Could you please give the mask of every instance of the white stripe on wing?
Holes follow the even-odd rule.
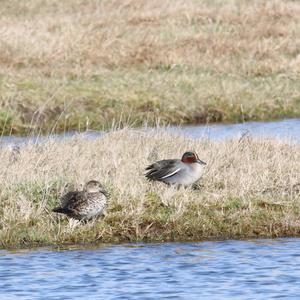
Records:
[[[177,169],[173,172],[162,177],[159,179],[164,179],[172,176],[179,172],[181,169],[182,168],[179,168]]]

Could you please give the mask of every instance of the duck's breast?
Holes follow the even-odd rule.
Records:
[[[194,183],[195,182],[202,176],[203,172],[203,166],[197,163],[193,163],[191,164],[182,164],[181,171],[174,175],[175,176],[170,177],[168,183],[175,184],[189,185]]]

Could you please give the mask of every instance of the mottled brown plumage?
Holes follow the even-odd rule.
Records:
[[[72,191],[62,196],[61,201],[60,207],[54,208],[53,211],[54,212],[65,214],[69,217],[79,220],[89,220],[98,216],[102,215],[107,205],[107,193],[99,182],[93,180],[86,183],[85,187],[83,191]]]

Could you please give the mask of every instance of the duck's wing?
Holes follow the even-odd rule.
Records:
[[[84,192],[80,191],[72,191],[67,193],[61,197],[61,207],[70,209],[74,208],[80,203],[81,203],[84,197]]]
[[[169,160],[163,160],[153,163],[155,164],[149,165],[146,169],[147,173],[144,175],[150,180],[154,180],[163,181],[164,179],[169,178],[175,175],[179,172],[180,172],[182,168],[180,160],[171,159]]]

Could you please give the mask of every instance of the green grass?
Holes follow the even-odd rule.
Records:
[[[141,126],[147,124],[153,127],[159,120],[160,124],[195,124],[211,122],[240,122],[252,120],[266,120],[300,116],[300,98],[296,96],[300,91],[298,83],[292,80],[274,77],[243,79],[230,78],[229,76],[193,71],[184,72],[173,70],[166,73],[156,70],[150,72],[146,70],[132,71],[128,72],[118,70],[84,79],[67,79],[53,78],[44,80],[33,78],[10,78],[2,79],[0,86],[0,91],[3,98],[17,98],[21,96],[20,100],[9,104],[0,111],[0,126],[4,134],[23,134],[36,133],[38,129],[45,133],[52,131],[58,132],[72,130],[81,130],[92,129],[101,130],[109,128],[113,125],[124,126],[129,124],[133,126]]]
[[[114,131],[97,140],[85,140],[79,137],[63,142],[50,141],[40,145],[29,145],[20,149],[20,153],[15,153],[13,149],[5,148],[0,151],[1,174],[0,205],[0,247],[27,247],[47,245],[56,245],[153,241],[191,241],[211,239],[296,236],[300,236],[300,208],[299,145],[290,144],[273,140],[257,140],[245,137],[241,140],[234,140],[223,142],[213,142],[206,140],[193,140],[164,133],[151,133],[125,129]],[[50,211],[57,205],[62,194],[73,189],[80,189],[84,183],[92,179],[100,180],[109,191],[111,196],[106,215],[102,218],[73,228],[69,226],[67,218]],[[178,189],[159,183],[148,183],[143,175],[145,167],[153,161],[153,152],[157,153],[156,159],[180,157],[186,149],[194,149],[207,164],[199,189],[183,188]]]
[[[124,126],[129,124],[133,126],[156,125],[158,119],[161,124],[177,124],[219,122],[241,122],[251,120],[268,120],[300,116],[299,53],[300,6],[297,1],[216,1],[173,1],[162,6],[158,0],[141,2],[133,0],[125,5],[118,1],[50,1],[30,0],[20,4],[17,0],[1,5],[0,24],[5,29],[0,44],[0,129],[3,134],[24,134],[41,132],[112,128],[112,125]]]

